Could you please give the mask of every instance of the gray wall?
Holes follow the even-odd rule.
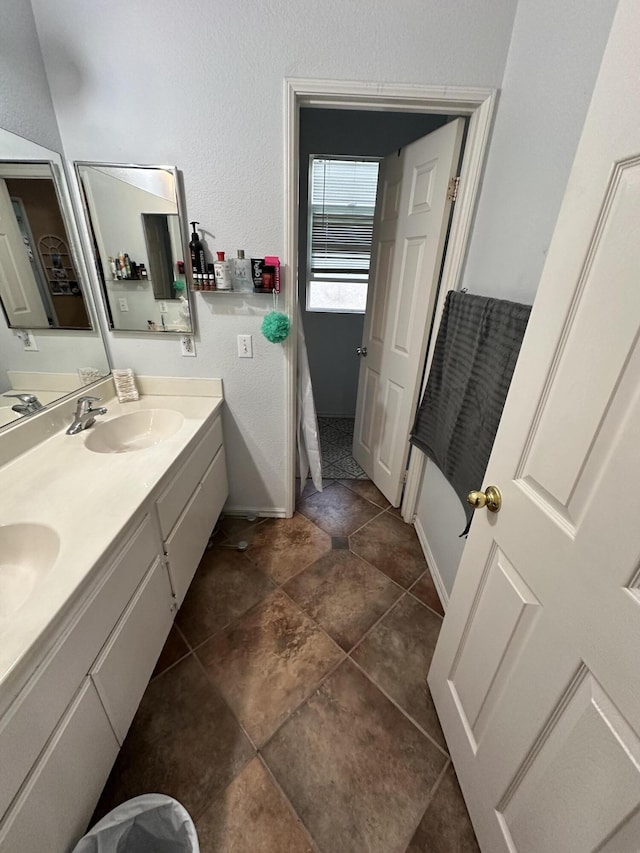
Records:
[[[309,312],[305,310],[305,285],[307,258],[309,155],[316,154],[383,157],[436,129],[447,121],[446,117],[397,113],[315,109],[302,109],[301,113],[300,132],[300,176],[299,259],[298,274],[300,303],[303,310],[303,320],[316,408],[319,415],[353,416],[355,412],[359,367],[359,359],[355,352],[356,347],[361,344],[365,315]]]
[[[245,248],[248,255],[284,254],[284,199],[283,87],[285,78],[293,77],[460,86],[499,86],[502,80],[517,0],[427,0],[397,4],[376,0],[364,6],[360,0],[272,0],[268,4],[242,0],[224,3],[199,0],[158,0],[152,3],[32,0],[65,153],[69,159],[176,164],[184,173],[189,218],[201,220],[211,249]],[[284,508],[286,486],[284,478],[287,346],[269,344],[260,333],[261,320],[270,307],[269,298],[197,295],[197,358],[181,358],[178,342],[114,332],[107,337],[114,364],[148,374],[222,376],[226,390],[225,431],[232,507]],[[242,333],[254,334],[254,359],[238,359],[236,337]],[[284,287],[290,287],[296,271],[286,271]]]
[[[486,170],[463,281],[471,292],[530,303],[534,298],[615,10],[617,0],[563,0],[519,0]],[[464,514],[450,486],[433,464],[427,466],[416,510],[447,592],[451,591],[465,541],[457,538],[464,525]]]
[[[59,133],[30,0],[6,0],[2,3],[0,34],[0,127],[60,153],[62,147]]]

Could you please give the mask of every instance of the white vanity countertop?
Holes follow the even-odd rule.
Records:
[[[60,537],[60,550],[51,571],[38,581],[28,600],[15,614],[0,622],[0,689],[4,695],[2,705],[7,701],[6,689],[12,694],[19,688],[25,667],[32,668],[57,627],[59,619],[91,580],[92,570],[101,561],[164,476],[204,424],[211,421],[222,405],[222,396],[160,396],[155,394],[130,403],[119,403],[115,397],[104,401],[109,413],[98,418],[96,426],[71,437],[62,430],[0,468],[0,524],[32,523],[50,526]],[[115,453],[91,452],[84,443],[99,424],[128,413],[148,409],[168,409],[182,413],[184,421],[175,434],[154,446],[133,452]]]

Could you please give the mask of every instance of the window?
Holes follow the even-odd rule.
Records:
[[[348,158],[334,159],[312,157],[310,163],[310,186],[307,291],[307,311],[365,313],[379,161]]]

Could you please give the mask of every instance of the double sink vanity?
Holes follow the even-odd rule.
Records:
[[[222,385],[219,380],[139,377],[140,401],[119,404],[109,377],[30,417],[20,429],[13,427],[0,433],[0,519],[0,850],[7,853],[70,850],[85,829],[225,501],[228,488],[221,419]],[[75,435],[66,434],[81,396],[96,396],[107,411]]]

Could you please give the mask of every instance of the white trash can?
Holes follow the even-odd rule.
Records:
[[[72,853],[200,853],[196,830],[192,820],[185,808],[175,799],[159,794],[146,794],[126,801],[101,819],[78,843]]]

